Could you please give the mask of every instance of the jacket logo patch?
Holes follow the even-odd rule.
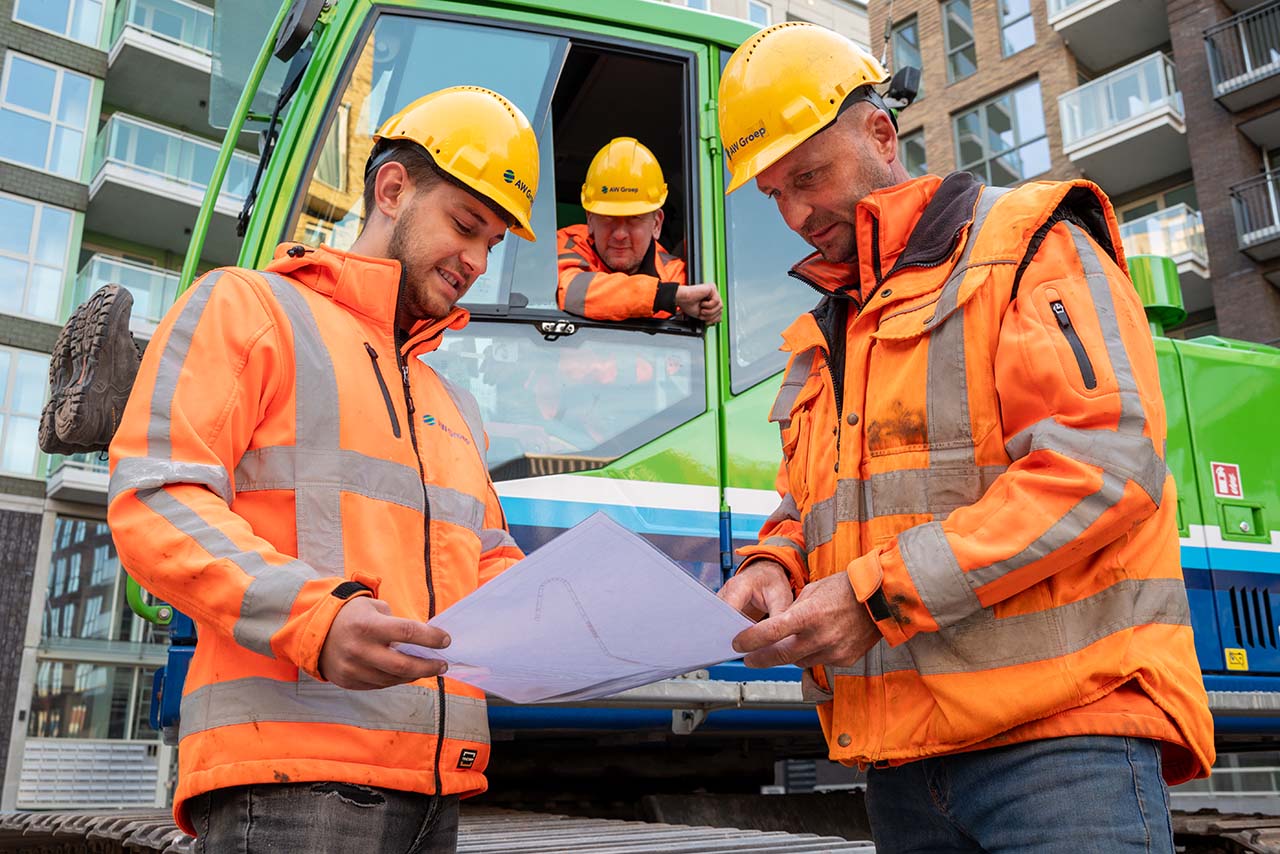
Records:
[[[463,749],[460,753],[457,765],[457,769],[467,769],[472,768],[478,756],[478,752],[473,749]]]
[[[470,438],[464,434],[450,428],[438,420],[431,414],[423,414],[422,419],[423,425],[437,427],[450,437],[462,441],[470,446],[472,443]]]

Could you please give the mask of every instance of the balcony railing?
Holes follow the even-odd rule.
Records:
[[[1270,172],[1233,186],[1230,191],[1239,244],[1242,249],[1280,237],[1280,173]]]
[[[118,40],[126,26],[140,30],[154,36],[208,55],[212,53],[213,10],[209,8],[179,0],[128,0],[117,5],[113,24],[112,39],[113,44]]]
[[[96,139],[94,169],[95,174],[109,163],[175,183],[202,193],[206,191],[220,150],[216,145],[192,136],[141,121],[117,112],[111,116]],[[252,158],[242,153],[235,153],[232,158],[219,200],[236,205],[242,203],[249,189],[256,165]]]
[[[1070,148],[1082,142],[1162,109],[1169,108],[1183,117],[1182,97],[1176,86],[1173,63],[1161,53],[1156,53],[1128,65],[1066,93],[1059,98],[1064,148]]]
[[[1074,7],[1085,3],[1092,2],[1092,0],[1048,0],[1047,5],[1049,17],[1054,18]]]
[[[1120,232],[1126,255],[1156,255],[1178,260],[1193,255],[1203,262],[1207,257],[1201,212],[1191,209],[1187,204],[1179,204],[1121,225]]]
[[[1223,95],[1280,72],[1280,2],[1270,2],[1252,10],[1236,15],[1205,31],[1210,73],[1215,95]]]
[[[113,283],[127,287],[134,299],[132,317],[156,325],[177,298],[180,278],[178,274],[163,269],[137,264],[106,255],[94,254],[79,272],[75,284],[74,301],[78,305],[88,299],[91,294],[104,284]]]
[[[109,471],[108,461],[100,452],[89,452],[66,456],[54,454],[50,454],[48,470],[51,474],[64,467],[76,469],[81,471],[105,474]]]

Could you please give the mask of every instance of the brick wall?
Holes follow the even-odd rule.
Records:
[[[0,162],[0,191],[41,200],[66,208],[82,212],[86,210],[89,201],[87,185],[57,176],[37,171],[12,163]]]
[[[4,588],[6,604],[0,611],[0,671],[7,675],[0,682],[0,732],[6,735],[0,739],[0,769],[5,769],[9,745],[8,734],[12,728],[18,677],[21,662],[42,518],[40,514],[0,509],[0,587]]]
[[[1173,51],[1186,114],[1187,136],[1198,197],[1202,210],[1216,314],[1222,336],[1258,341],[1280,340],[1280,291],[1265,280],[1259,267],[1238,249],[1237,236],[1228,187],[1259,174],[1263,168],[1258,148],[1235,128],[1240,121],[1280,108],[1280,99],[1261,104],[1240,115],[1234,115],[1214,101],[1203,34],[1206,28],[1233,14],[1217,0],[1168,0],[1167,5]]]
[[[892,5],[895,24],[915,15],[920,35],[925,96],[901,115],[902,134],[924,128],[927,163],[931,172],[943,175],[957,168],[951,118],[963,109],[1034,77],[1039,77],[1047,133],[1051,154],[1051,169],[1046,177],[1062,178],[1078,176],[1079,172],[1063,155],[1057,101],[1059,95],[1077,86],[1074,58],[1048,23],[1046,5],[1042,0],[1031,3],[1036,33],[1036,44],[1008,58],[1003,57],[996,0],[972,0],[978,72],[955,83],[948,83],[941,3],[937,0],[895,0]],[[873,54],[879,57],[889,3],[884,0],[872,0],[869,5],[870,31],[874,35]]]

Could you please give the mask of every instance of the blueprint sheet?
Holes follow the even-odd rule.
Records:
[[[545,545],[489,583],[437,615],[428,624],[449,632],[453,643],[445,650],[398,643],[398,649],[426,658],[438,658],[449,662],[448,675],[512,702],[527,703],[593,699],[738,657],[731,647],[732,637],[753,623],[695,580],[654,546],[598,512]]]

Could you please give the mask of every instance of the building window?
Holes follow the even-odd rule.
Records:
[[[62,208],[0,193],[0,312],[52,321],[56,320],[69,261],[68,257],[71,240],[72,212]]]
[[[348,167],[347,161],[348,151],[348,133],[350,105],[345,103],[340,105],[320,153],[315,175],[317,181],[342,192],[346,191]]]
[[[709,11],[709,4],[708,0],[676,0],[676,2],[689,8],[704,11]]]
[[[770,25],[772,11],[770,6],[758,0],[747,0],[747,19],[754,24],[762,28]]]
[[[48,355],[7,348],[0,348],[0,459],[0,472],[31,477],[36,474],[38,458],[37,435],[40,411],[44,401],[49,359]]]
[[[928,173],[923,130],[919,130],[899,137],[899,157],[908,174],[913,178],[920,177]]]
[[[1009,57],[1035,44],[1034,22],[1032,17],[1030,0],[1001,0],[998,5],[1002,38],[1002,56]]]
[[[103,0],[17,0],[13,15],[14,20],[64,37],[94,47],[99,45],[103,15]]]
[[[91,88],[90,78],[63,68],[10,52],[6,58],[0,90],[0,158],[75,180],[80,177]]]
[[[970,0],[947,0],[943,6],[943,15],[949,82],[954,82],[973,74],[977,68],[976,51],[971,7]]]
[[[893,69],[895,73],[901,69],[910,66],[923,70],[922,58],[920,48],[918,23],[916,18],[912,17],[894,27],[892,35],[893,57]],[[917,101],[924,96],[923,79],[916,96]]]
[[[1118,220],[1123,224],[1154,214],[1162,210],[1184,204],[1194,211],[1199,209],[1194,183],[1186,183],[1170,189],[1129,203],[1117,209]]]
[[[953,120],[959,169],[973,172],[989,185],[1008,186],[1047,171],[1050,167],[1050,153],[1046,134],[1040,86],[1035,80],[1000,95],[956,116]]]

